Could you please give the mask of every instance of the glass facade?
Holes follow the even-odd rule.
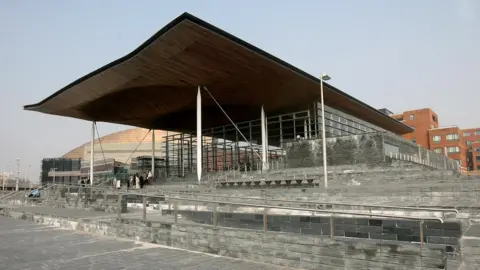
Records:
[[[253,120],[202,130],[202,156],[203,172],[209,172],[236,170],[245,171],[261,169],[261,119]],[[283,154],[284,156],[283,146],[285,142],[303,139],[318,139],[322,137],[322,131],[321,103],[315,102],[306,108],[289,113],[268,115],[266,120],[269,167],[279,167],[284,163]],[[196,165],[196,151],[197,139],[194,133],[176,133],[166,136],[162,151],[165,156],[165,176],[184,176],[195,171]],[[355,117],[329,107],[325,106],[325,131],[327,138],[383,131],[382,129]]]

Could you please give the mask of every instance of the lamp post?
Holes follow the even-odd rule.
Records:
[[[7,166],[10,162],[9,161],[4,163],[4,168],[2,178],[2,190],[5,190],[5,179],[6,177],[8,181],[8,177],[6,176],[6,172]]]
[[[325,120],[324,99],[323,82],[332,79],[325,73],[321,75],[320,80],[321,103],[322,123],[322,145],[323,159],[324,179],[324,184],[326,190],[328,187],[328,183],[327,164],[326,143],[326,139]]]
[[[17,175],[16,182],[15,191],[18,191],[19,190],[19,186],[17,185],[19,185],[20,173],[20,158],[17,158]]]
[[[51,168],[51,171],[53,171],[53,181],[52,182],[54,186],[55,182],[56,172],[57,168]]]

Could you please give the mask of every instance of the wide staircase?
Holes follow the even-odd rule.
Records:
[[[478,179],[459,175],[450,171],[435,170],[406,162],[396,162],[391,165],[373,168],[361,167],[329,167],[329,189],[324,188],[321,168],[293,169],[257,174],[236,175],[226,179],[229,184],[223,185],[221,180],[216,187],[188,184],[175,187],[150,186],[141,191],[118,192],[112,189],[92,187],[87,196],[76,187],[51,187],[52,192],[43,198],[41,206],[81,208],[91,211],[120,212],[122,222],[130,229],[117,227],[118,236],[229,256],[309,269],[478,269],[480,251],[479,204],[477,192]],[[138,227],[147,226],[148,230],[138,234]],[[136,214],[135,209],[145,209],[143,214]],[[314,181],[308,183],[310,175]],[[138,218],[144,222],[133,221]]]

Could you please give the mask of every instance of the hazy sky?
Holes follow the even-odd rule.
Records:
[[[385,107],[395,112],[417,108],[430,107],[439,114],[440,125],[458,125],[463,128],[480,126],[478,107],[480,100],[480,1],[472,0],[331,0],[289,1],[285,0],[201,1],[147,1],[89,0],[79,1],[45,0],[41,1],[1,0],[0,5],[0,132],[0,164],[10,161],[9,168],[13,169],[16,158],[21,158],[21,171],[25,171],[30,163],[29,179],[39,179],[41,157],[57,157],[90,139],[90,122],[24,111],[22,105],[36,103],[76,79],[130,52],[170,21],[185,11],[189,12],[253,44],[314,75],[327,71],[332,78],[331,84],[377,108]],[[101,136],[126,127],[100,123],[99,129]]]

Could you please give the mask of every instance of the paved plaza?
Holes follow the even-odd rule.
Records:
[[[288,269],[276,266],[244,261],[231,258],[214,256],[206,254],[162,247],[157,245],[141,243],[104,237],[98,237],[85,234],[79,232],[66,230],[38,224],[27,221],[0,217],[0,265],[0,269],[18,270],[61,269],[246,269]]]

